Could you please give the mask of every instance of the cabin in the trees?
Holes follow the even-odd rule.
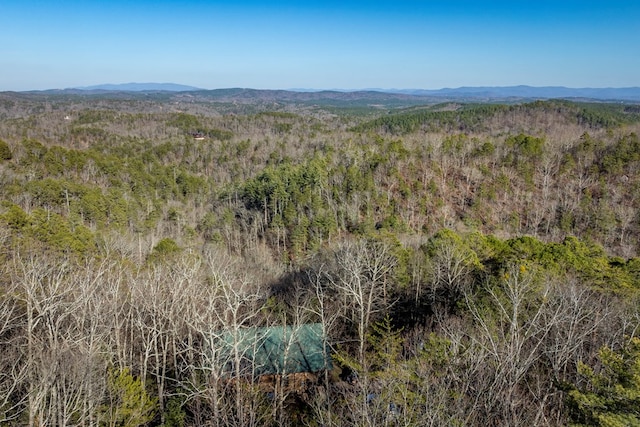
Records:
[[[268,384],[277,382],[285,378],[290,387],[297,388],[304,387],[305,383],[316,380],[316,374],[332,368],[330,354],[322,324],[315,323],[291,326],[257,327],[240,329],[225,332],[221,338],[218,355],[222,365],[222,375],[230,380],[237,377],[258,379],[261,384]]]
[[[194,132],[190,135],[192,136],[194,140],[203,140],[207,137],[206,136],[203,132]]]

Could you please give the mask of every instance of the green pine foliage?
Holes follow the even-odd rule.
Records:
[[[583,363],[578,365],[579,379],[578,385],[571,390],[568,395],[568,401],[575,426],[594,426],[623,427],[640,426],[640,341],[639,337],[632,337],[621,350],[615,351],[608,347],[601,348],[599,352],[599,361],[597,369]]]
[[[0,139],[0,161],[7,160],[11,160],[12,158],[12,153],[10,148],[8,144],[4,141]]]
[[[146,425],[153,419],[157,408],[157,399],[150,396],[146,391],[144,385],[141,380],[133,377],[129,370],[126,368],[119,371],[111,368],[108,377],[108,389],[107,400],[100,410],[100,425],[107,427],[136,427]]]
[[[271,237],[279,245],[290,248],[294,254],[298,254],[318,245],[336,231],[337,225],[329,205],[329,189],[326,160],[318,157],[304,164],[296,165],[287,162],[274,166],[269,166],[253,179],[245,183],[239,191],[247,209],[255,211],[262,216]]]

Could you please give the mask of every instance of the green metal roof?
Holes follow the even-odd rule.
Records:
[[[241,375],[252,375],[283,374],[307,372],[316,372],[326,369],[331,369],[331,362],[328,348],[326,348],[322,324],[317,323],[294,326],[285,326],[246,328],[223,334],[219,354],[225,362],[223,371],[231,375],[235,374],[234,364],[236,360],[240,360]]]

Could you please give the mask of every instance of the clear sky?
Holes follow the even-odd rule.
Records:
[[[307,88],[323,89],[402,88],[436,89],[441,87],[530,85],[535,86],[604,87],[640,86],[640,0],[576,1],[553,0],[511,1],[418,0],[368,1],[344,0],[259,1],[157,0],[1,0],[0,5],[0,90],[28,90],[75,87],[107,83],[149,82],[171,82],[206,88],[248,87],[270,89]]]

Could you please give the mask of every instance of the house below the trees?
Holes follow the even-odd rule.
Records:
[[[243,328],[226,332],[222,335],[219,347],[218,360],[225,361],[222,365],[222,376],[232,380],[238,377],[249,379],[257,379],[260,384],[275,384],[285,379],[288,387],[296,389],[304,388],[305,384],[316,380],[319,373],[332,369],[330,353],[323,327],[320,323],[291,326],[282,326]]]

